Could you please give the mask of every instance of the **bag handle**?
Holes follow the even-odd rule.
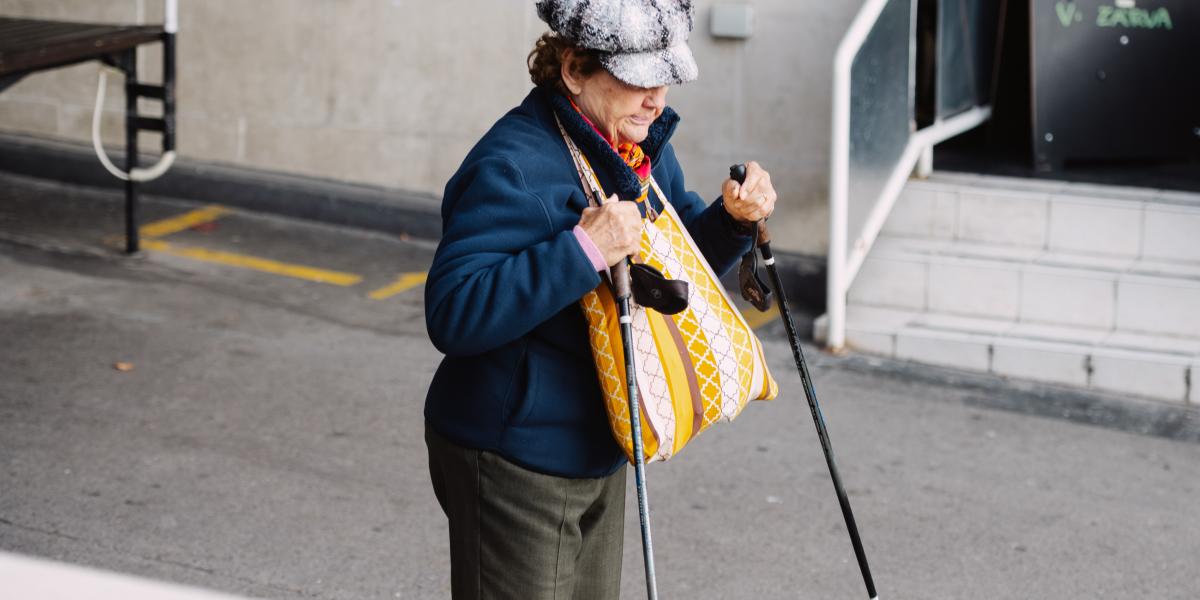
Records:
[[[576,167],[585,195],[590,191],[592,193],[587,197],[589,206],[595,207],[601,205],[604,195],[594,172],[578,147],[567,133],[559,118],[555,115],[556,123]]]

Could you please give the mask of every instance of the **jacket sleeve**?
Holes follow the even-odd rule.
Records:
[[[727,273],[750,248],[753,243],[753,236],[739,233],[732,218],[724,208],[723,201],[719,196],[712,204],[706,204],[700,196],[686,188],[683,172],[670,145],[666,144],[659,158],[669,177],[669,187],[665,190],[671,203],[708,262],[719,277]]]
[[[528,189],[521,171],[510,160],[490,156],[464,166],[448,184],[443,206],[443,237],[433,259],[425,289],[427,330],[434,345],[447,355],[465,356],[484,353],[521,337],[580,298],[599,284],[601,279],[571,230],[555,231],[543,201]]]

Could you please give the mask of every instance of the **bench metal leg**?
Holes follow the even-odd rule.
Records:
[[[125,176],[125,209],[126,253],[132,255],[140,251],[139,228],[139,180],[148,181],[162,174],[174,161],[175,126],[175,39],[173,34],[166,33],[162,38],[164,53],[163,85],[159,86],[140,83],[138,79],[137,47],[104,56],[103,62],[120,70],[126,79],[124,88],[126,104],[125,117],[126,148]],[[139,158],[138,133],[143,130],[162,133],[164,156],[157,165],[148,172],[138,172]],[[163,102],[163,117],[143,117],[139,115],[139,99],[145,97]],[[114,174],[121,177],[112,167]]]
[[[123,53],[120,63],[125,75],[126,123],[126,159],[125,172],[132,174],[138,165],[138,88],[136,48]],[[138,225],[138,184],[131,178],[125,181],[125,208],[126,250],[127,254],[136,254],[140,249]]]

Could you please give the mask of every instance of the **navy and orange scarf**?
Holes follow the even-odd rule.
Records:
[[[623,142],[615,144],[605,136],[587,116],[583,113],[575,102],[568,96],[567,98],[571,105],[582,118],[608,143],[630,169],[636,174],[641,185],[641,192],[636,201],[640,203],[647,199],[651,170],[651,160],[643,151],[640,145],[632,142]]]

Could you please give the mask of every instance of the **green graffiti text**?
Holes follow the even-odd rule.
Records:
[[[1114,6],[1100,6],[1096,24],[1100,27],[1116,27],[1150,29],[1164,28],[1169,30],[1174,28],[1169,12],[1166,8],[1161,7],[1152,11],[1138,8],[1122,8]],[[1063,13],[1060,9],[1060,20]]]
[[[1063,27],[1069,27],[1073,22],[1082,21],[1082,15],[1078,10],[1076,5],[1073,1],[1069,2],[1063,2],[1061,1],[1056,3],[1055,7],[1057,15]]]

